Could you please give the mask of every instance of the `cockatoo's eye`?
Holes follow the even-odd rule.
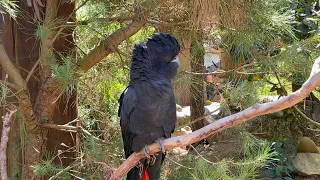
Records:
[[[175,63],[179,64],[179,57],[177,56],[174,58],[173,59],[171,62],[175,62]]]

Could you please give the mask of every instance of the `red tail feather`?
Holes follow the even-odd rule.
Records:
[[[149,175],[147,169],[148,168],[146,168],[143,174],[143,176],[141,180],[150,180]]]

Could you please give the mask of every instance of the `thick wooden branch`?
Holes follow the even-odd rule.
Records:
[[[310,118],[305,114],[295,105],[293,107],[300,115],[311,123],[315,125],[316,126],[320,127],[320,123],[319,123],[315,121]],[[281,88],[280,91],[282,92],[281,94],[285,95],[286,97],[288,93],[287,92],[287,91],[281,82],[280,79],[279,75],[276,73],[274,73],[278,82],[278,84],[279,84]],[[274,85],[273,83],[269,81],[269,83]]]
[[[8,75],[10,80],[14,83],[20,88],[26,89],[26,86],[25,82],[18,70],[12,62],[6,52],[2,43],[0,41],[0,64],[1,66]]]
[[[273,113],[293,106],[301,101],[309,95],[316,87],[320,85],[320,56],[315,61],[312,70],[308,79],[302,86],[300,89],[287,96],[282,99],[275,101],[267,103],[254,105],[242,111],[214,122],[192,133],[187,135],[174,137],[164,140],[164,146],[166,150],[171,149],[175,147],[184,147],[191,144],[199,141],[207,137],[224,129],[232,127],[243,123],[253,118],[261,115]],[[142,151],[137,153],[133,153],[113,174],[110,179],[115,180],[121,179],[139,160],[146,157]],[[150,154],[153,154],[160,151],[158,144],[155,143],[148,146]]]
[[[79,68],[82,72],[86,72],[87,71],[92,67],[99,62],[105,57],[110,54],[114,52],[120,43],[136,33],[145,25],[147,21],[145,17],[147,17],[150,11],[151,11],[158,6],[159,6],[167,1],[168,0],[153,0],[151,1],[147,0],[142,2],[141,3],[141,7],[143,7],[143,13],[136,14],[135,17],[136,17],[131,23],[124,27],[116,31],[101,42],[101,44],[94,49],[85,57],[77,64]]]
[[[7,87],[12,87],[20,91],[16,94],[19,100],[19,104],[22,111],[25,117],[26,121],[25,121],[27,129],[31,130],[36,128],[36,118],[33,111],[33,107],[28,93],[27,90],[26,84],[20,73],[13,63],[11,61],[6,52],[2,43],[0,43],[0,64],[4,71],[8,74],[9,78],[14,84],[8,83],[5,84],[9,86]]]
[[[136,33],[144,26],[145,22],[146,21],[133,21],[133,22],[122,28],[118,30],[109,36],[104,40],[103,40],[99,46],[98,46],[93,50],[85,57],[81,60],[79,61],[78,66],[79,67],[81,71],[86,72],[105,57],[110,54],[114,52],[116,47],[123,41]]]
[[[1,138],[0,147],[0,167],[1,179],[4,180],[8,180],[7,167],[7,151],[6,153],[7,148],[7,144],[9,139],[10,123],[11,119],[13,115],[17,110],[7,110],[9,111],[3,118],[3,126]]]
[[[20,73],[13,63],[11,61],[6,52],[2,43],[0,43],[0,64],[4,71],[8,74],[9,78],[14,84],[10,84],[6,83],[6,85],[11,86],[19,91],[16,95],[19,100],[19,104],[22,111],[25,117],[26,128],[29,130],[35,129],[36,127],[36,118],[33,111],[33,107],[28,93],[27,90],[26,84]]]

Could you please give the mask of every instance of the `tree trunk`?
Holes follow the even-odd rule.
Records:
[[[22,92],[18,93],[18,99],[15,99],[15,102],[20,102],[20,107],[24,117],[24,121],[19,117],[12,120],[12,130],[10,133],[10,142],[8,148],[8,161],[9,177],[12,179],[37,179],[34,174],[31,166],[39,162],[45,150],[50,151],[56,154],[59,149],[63,151],[68,148],[60,145],[63,143],[72,148],[75,143],[70,133],[60,131],[44,129],[37,125],[37,120],[53,122],[57,124],[66,124],[77,117],[77,109],[75,92],[72,98],[67,100],[63,98],[58,99],[61,92],[57,91],[57,82],[51,78],[46,79],[45,82],[40,82],[39,67],[37,67],[27,84],[27,90]],[[2,41],[6,51],[11,61],[15,63],[24,79],[26,78],[29,72],[39,58],[40,50],[40,42],[36,39],[35,34],[37,28],[34,22],[34,7],[28,7],[26,1],[18,1],[19,10],[19,14],[16,22],[4,14],[4,21],[2,24]],[[73,29],[65,29],[62,33],[66,35],[57,39],[53,45],[55,52],[65,55],[73,51],[74,47],[71,33]],[[66,19],[73,11],[75,7],[75,3],[61,3],[58,12],[58,17]],[[62,159],[62,165],[68,165],[76,153],[63,153],[63,157],[71,157],[66,159]],[[30,98],[31,104],[24,104],[22,100]],[[0,68],[1,74],[1,79],[4,79],[6,73]],[[25,121],[26,135],[22,129],[23,126],[20,125]],[[69,21],[75,20],[72,17]]]
[[[191,107],[190,105],[191,115],[191,121],[193,121],[199,118],[204,116],[204,91],[203,80],[203,76],[191,75],[191,79],[190,92],[191,96],[190,101]],[[192,42],[191,63],[191,71],[197,73],[203,73],[204,71],[204,49],[202,44],[195,42],[193,44]],[[198,122],[192,124],[192,130],[194,131],[203,127],[204,125],[204,121],[202,120],[200,121],[196,121]]]

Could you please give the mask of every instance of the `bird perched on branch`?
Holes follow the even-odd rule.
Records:
[[[143,150],[148,158],[141,160],[138,167],[134,167],[127,175],[127,180],[158,180],[160,177],[160,172],[161,166],[165,157],[165,153],[162,139],[169,138],[174,130],[176,122],[176,105],[171,81],[177,73],[179,65],[178,55],[180,47],[176,39],[171,35],[163,33],[156,33],[145,42],[136,44],[133,51],[130,72],[130,82],[128,86],[121,95],[119,101],[120,106],[118,113],[120,117],[120,124],[121,128],[125,154],[127,159],[132,153]],[[146,147],[157,141],[162,151],[151,159]]]

